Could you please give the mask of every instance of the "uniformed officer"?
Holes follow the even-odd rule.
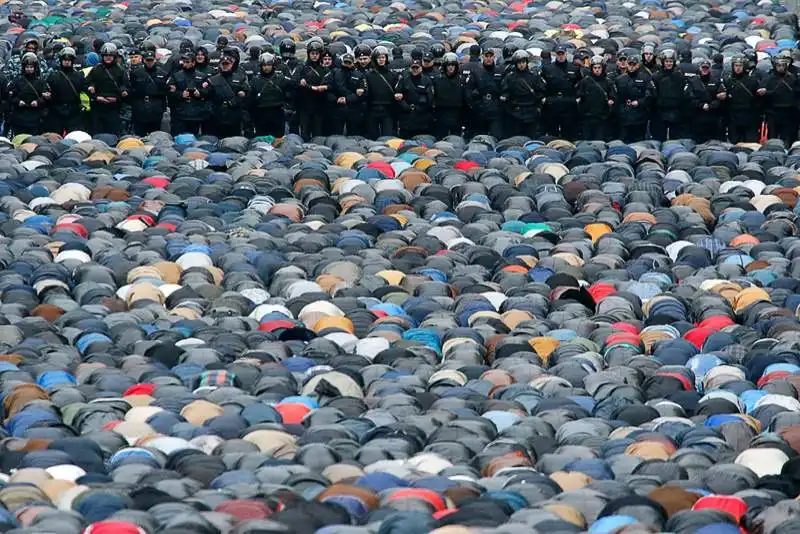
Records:
[[[12,130],[15,135],[23,133],[34,135],[42,133],[45,110],[51,96],[50,87],[40,75],[39,70],[39,60],[35,53],[27,52],[21,57],[21,73],[9,84],[8,93],[11,110],[11,118]]]
[[[607,140],[613,130],[608,126],[616,103],[616,89],[614,83],[608,79],[605,70],[605,59],[601,56],[593,56],[590,60],[590,74],[581,79],[578,85],[577,93],[579,113],[581,117],[582,139],[587,140]]]
[[[699,142],[706,142],[713,139],[720,139],[722,135],[722,122],[723,116],[722,111],[723,103],[727,96],[725,87],[721,80],[711,73],[711,61],[704,57],[700,63],[698,76],[690,77],[688,82],[693,114],[691,123],[693,127],[693,137]]]
[[[321,63],[324,46],[321,40],[309,42],[306,49],[308,58],[304,65],[299,69],[295,76],[295,89],[297,93],[297,110],[300,126],[300,133],[304,139],[309,140],[315,136],[323,135],[323,109],[325,102],[325,92],[327,88],[324,84],[324,78],[325,72]]]
[[[480,70],[475,68],[468,87],[474,134],[483,133],[488,133],[499,139],[503,138],[503,117],[500,100],[504,71],[495,63],[495,51],[488,47],[483,53],[483,58]]]
[[[728,136],[731,143],[746,142],[757,142],[759,135],[759,104],[757,95],[758,87],[758,81],[747,70],[747,59],[743,56],[735,56],[731,62],[731,74],[723,81],[728,95],[727,101],[728,121]]]
[[[87,77],[88,91],[92,100],[91,114],[95,133],[109,133],[117,135],[121,133],[122,128],[121,113],[121,106],[122,100],[128,97],[128,89],[129,83],[127,73],[117,63],[118,48],[112,43],[105,43],[101,48],[100,53],[102,60],[100,64],[94,67]]]
[[[397,86],[398,80],[388,68],[388,50],[382,46],[377,46],[372,52],[371,62],[374,67],[366,73],[367,91],[367,137],[374,139],[380,137],[394,134],[394,121],[392,112],[396,101],[403,96],[397,92]]]
[[[442,74],[433,80],[435,116],[434,136],[441,139],[449,135],[462,135],[463,117],[466,106],[466,92],[463,80],[459,71],[459,64],[457,55],[451,52],[444,55],[442,66]]]
[[[409,71],[401,77],[395,95],[399,109],[399,125],[400,137],[409,138],[422,134],[430,134],[433,123],[432,111],[434,96],[434,88],[433,81],[423,73],[421,61],[412,60]]]
[[[255,135],[260,136],[270,135],[276,137],[283,137],[285,130],[285,116],[284,109],[291,90],[291,82],[276,66],[277,60],[273,54],[265,53],[260,56],[260,70],[259,75],[253,77],[250,88],[250,93],[248,99],[248,105],[255,129]]]
[[[567,61],[567,48],[560,44],[555,47],[555,61],[542,67],[542,76],[546,84],[545,93],[546,97],[543,110],[545,122],[546,133],[566,139],[573,139],[577,131],[578,122],[576,99],[576,89],[580,76],[580,71],[576,66]]]
[[[232,49],[225,49],[222,53],[220,60],[218,73],[208,78],[203,84],[211,109],[213,120],[212,134],[220,138],[231,137],[242,135],[243,112],[246,98],[249,88],[246,75],[238,69],[237,57]]]
[[[649,115],[649,111],[655,89],[653,85],[651,77],[640,68],[640,57],[631,54],[628,58],[628,72],[620,76],[616,81],[616,87],[618,96],[619,120],[622,139],[626,142],[642,141],[645,137]]]
[[[336,98],[335,110],[333,114],[335,121],[339,126],[336,133],[350,135],[364,135],[365,131],[364,121],[366,112],[367,90],[366,75],[355,67],[355,58],[352,54],[346,53],[341,57],[341,67],[334,72],[333,93]]]
[[[48,130],[61,134],[68,132],[85,129],[84,116],[82,111],[81,94],[87,90],[86,80],[82,71],[74,68],[73,63],[76,56],[74,48],[64,47],[59,54],[59,69],[51,73],[48,80],[52,95],[50,102],[48,121],[50,126]]]
[[[133,129],[135,134],[139,136],[145,136],[154,131],[160,130],[164,111],[166,110],[167,80],[165,73],[159,69],[156,63],[155,53],[150,50],[142,52],[142,65],[133,69],[131,73],[131,90]]]
[[[279,68],[284,76],[290,80],[294,80],[302,65],[296,58],[296,46],[294,42],[291,38],[284,38],[279,44],[280,63]],[[290,133],[299,134],[299,118],[296,111],[296,91],[291,91],[290,95],[286,103],[285,111],[288,127]]]
[[[793,143],[797,136],[798,123],[797,116],[798,82],[797,78],[789,72],[789,65],[787,60],[783,58],[775,58],[773,62],[773,71],[761,81],[757,94],[764,98],[767,119],[770,137],[782,139],[787,146]]]
[[[195,72],[195,56],[193,52],[185,52],[181,58],[181,70],[170,76],[167,82],[169,95],[169,101],[171,112],[171,129],[173,135],[188,133],[199,135],[203,124],[208,118],[208,109],[203,88],[206,78],[203,74]]]
[[[529,53],[523,50],[519,50],[512,55],[510,62],[514,65],[514,70],[507,74],[503,80],[501,87],[501,102],[505,103],[508,118],[505,122],[505,135],[522,135],[533,137],[539,136],[540,106],[545,96],[545,82],[539,74],[529,69]]]
[[[689,134],[684,131],[684,113],[685,109],[684,94],[687,82],[686,77],[676,66],[677,54],[673,49],[668,49],[661,52],[662,68],[653,74],[653,80],[656,90],[654,115],[651,124],[651,134],[657,140],[661,141],[680,138]]]

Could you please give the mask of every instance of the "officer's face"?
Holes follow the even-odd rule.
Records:
[[[36,45],[31,43],[31,44],[26,45],[25,50],[26,52],[35,53],[37,52],[37,47]]]
[[[225,72],[229,72],[233,68],[233,64],[230,60],[226,59],[227,60],[223,60],[220,64],[220,68]]]
[[[663,65],[665,69],[670,70],[674,67],[674,60],[672,59],[664,59],[663,61]]]
[[[364,68],[368,67],[370,63],[370,57],[368,56],[361,56],[357,59],[361,67]]]
[[[489,66],[494,65],[495,61],[494,54],[492,53],[485,53],[483,57],[483,64],[487,66]]]
[[[333,60],[332,57],[328,56],[324,56],[322,60],[322,65],[325,67],[329,67],[333,64]]]
[[[599,76],[602,74],[603,70],[602,66],[600,65],[593,65],[592,68],[592,72],[595,76]]]
[[[412,65],[410,68],[412,74],[415,75],[415,76],[420,74],[422,69],[421,65]]]
[[[376,58],[376,62],[378,66],[385,66],[387,62],[387,60],[386,56],[382,55],[381,55]]]
[[[783,73],[781,72],[785,72],[786,68],[786,65],[782,62],[780,61],[776,63],[775,68],[776,72]]]
[[[628,68],[628,66],[627,59],[623,58],[618,58],[617,63],[618,68],[624,70]]]
[[[186,59],[182,60],[182,68],[188,70],[194,68],[195,64],[194,60],[190,59]]]
[[[705,65],[701,65],[700,70],[701,74],[705,75],[709,73],[710,69],[710,65],[704,64]]]
[[[70,58],[62,58],[61,63],[62,67],[71,68],[73,65],[73,60]]]
[[[35,72],[35,66],[33,65],[25,65],[24,68],[24,72],[27,74],[34,74]]]
[[[143,60],[145,65],[148,69],[152,68],[155,64],[155,58],[150,57]]]
[[[266,74],[268,74],[272,72],[273,70],[273,65],[271,64],[262,64],[261,67],[262,72]]]
[[[113,64],[115,60],[115,59],[114,55],[104,55],[103,58],[103,62],[108,65]]]
[[[646,52],[643,54],[644,60],[649,62],[653,60],[654,54],[650,52]]]
[[[523,71],[528,70],[528,61],[524,60],[521,60],[516,62],[516,69],[519,71]]]
[[[316,51],[310,51],[308,54],[309,60],[313,62],[319,61],[320,57],[320,53],[319,52],[315,50]]]
[[[426,68],[432,68],[433,66],[433,61],[427,59],[423,59],[423,67]]]
[[[556,53],[556,60],[560,63],[562,63],[566,61],[566,54],[564,51],[560,51]]]
[[[202,54],[198,54],[196,57],[196,63],[205,63],[206,61],[206,56]]]
[[[639,66],[639,64],[634,62],[630,62],[629,64],[628,62],[628,71],[632,72],[636,72],[638,70]]]
[[[457,68],[455,65],[447,65],[446,69],[448,74],[453,74],[456,72]]]
[[[744,65],[740,63],[736,63],[734,64],[733,65],[733,72],[737,74],[739,74],[743,73],[744,69]]]
[[[352,61],[348,60],[342,62],[342,66],[347,69],[351,69],[354,67],[354,63]]]

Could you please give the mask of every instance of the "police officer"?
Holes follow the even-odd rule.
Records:
[[[48,81],[52,94],[49,107],[49,115],[50,131],[62,134],[73,131],[85,129],[84,118],[82,111],[81,94],[87,90],[86,81],[82,71],[74,68],[73,63],[76,57],[75,50],[70,47],[64,47],[59,54],[59,61],[60,65],[58,70],[50,74]]]
[[[313,40],[307,44],[307,62],[297,71],[295,79],[295,89],[297,93],[297,112],[299,117],[300,133],[304,139],[309,140],[315,136],[323,135],[323,120],[322,113],[325,100],[324,71],[321,63],[324,46],[321,40]]]
[[[296,58],[296,46],[294,41],[290,38],[284,38],[279,44],[279,49],[280,61],[279,68],[284,76],[290,80],[294,80],[298,73],[302,65]],[[295,134],[299,134],[299,118],[296,112],[296,91],[291,91],[286,103],[285,111],[289,132]]]
[[[218,68],[222,55],[223,51],[229,46],[229,41],[228,37],[224,35],[221,35],[217,37],[215,44],[215,48],[210,54],[210,63],[213,68]]]
[[[433,82],[435,78],[441,75],[441,70],[437,68],[433,54],[429,51],[430,52],[423,52],[422,57],[421,66],[422,64],[422,74],[428,78]],[[404,75],[407,75],[408,71],[405,72]]]
[[[775,58],[773,62],[773,71],[761,81],[756,94],[764,98],[767,119],[770,137],[782,139],[788,147],[797,137],[798,122],[796,106],[798,95],[798,79],[788,71],[789,67],[788,61],[784,58]]]
[[[169,77],[167,83],[169,95],[169,101],[171,112],[171,129],[173,135],[188,133],[199,135],[203,124],[208,118],[208,109],[203,88],[206,78],[203,74],[195,72],[195,56],[193,52],[185,52],[181,58],[181,70]]]
[[[254,76],[258,74],[260,70],[260,57],[262,53],[261,47],[254,45],[249,47],[248,52],[249,57],[248,60],[242,63],[242,69],[249,80]]]
[[[403,96],[397,90],[397,79],[388,67],[388,50],[382,46],[377,46],[372,52],[371,62],[374,67],[366,73],[367,93],[367,137],[374,139],[383,136],[394,135],[394,122],[392,113],[395,103]]]
[[[35,53],[27,52],[21,58],[21,72],[11,83],[8,90],[8,94],[11,110],[11,119],[12,129],[15,135],[23,133],[34,135],[42,133],[45,109],[51,96],[50,88],[46,81],[39,74],[39,60]]]
[[[338,69],[335,67],[336,59],[330,50],[326,45],[322,54],[321,65],[323,73],[323,77],[321,85],[324,89],[322,94],[324,99],[321,109],[322,118],[323,122],[322,135],[327,136],[333,135],[339,130],[340,125],[335,123],[334,112],[337,98],[333,91],[335,72]]]
[[[243,112],[249,88],[246,75],[238,67],[237,57],[233,49],[228,48],[222,52],[219,65],[219,72],[206,80],[202,86],[205,91],[210,104],[213,127],[211,133],[219,138],[233,137],[242,135]]]
[[[260,136],[270,135],[274,137],[283,137],[285,130],[285,118],[284,109],[291,90],[291,81],[276,66],[277,61],[273,54],[265,53],[260,56],[260,73],[252,78],[248,100],[248,107],[254,123],[255,135]]]
[[[91,114],[95,133],[109,133],[117,135],[122,132],[121,109],[122,100],[128,97],[128,89],[129,83],[127,73],[117,63],[118,48],[112,43],[105,43],[100,49],[101,63],[93,68],[87,78],[88,92],[92,101]]]
[[[434,85],[432,80],[422,72],[421,62],[414,60],[411,64],[408,72],[402,76],[399,82],[396,94],[396,99],[399,104],[399,125],[400,137],[411,138],[417,135],[430,133],[432,124],[432,110],[434,98]]]
[[[546,97],[543,110],[545,121],[546,133],[566,139],[574,139],[578,122],[576,100],[576,87],[580,77],[580,72],[578,68],[567,61],[567,48],[560,44],[555,47],[555,61],[542,67],[542,75],[546,84]]]
[[[163,114],[166,109],[167,85],[166,74],[157,67],[154,51],[147,50],[142,53],[142,65],[133,69],[131,73],[131,88],[133,129],[135,134],[139,136],[145,136],[154,131],[160,131]]]
[[[171,55],[166,62],[163,69],[168,76],[170,76],[181,70],[182,66],[182,59],[184,55],[190,52],[194,53],[194,46],[191,40],[187,39],[184,39],[180,42],[177,54]]]
[[[641,68],[645,69],[651,76],[656,74],[659,69],[657,64],[654,45],[650,43],[646,43],[642,48],[642,61]]]
[[[686,78],[676,65],[677,55],[673,49],[668,49],[661,52],[662,69],[655,72],[653,79],[656,91],[655,98],[655,111],[651,126],[651,134],[657,140],[661,141],[683,137],[689,133],[684,131],[684,121],[683,112],[685,108],[684,93],[686,86]]]
[[[495,51],[488,47],[483,53],[483,59],[480,69],[474,70],[473,75],[470,79],[468,87],[473,129],[472,134],[487,133],[498,139],[503,138],[503,117],[500,100],[504,71],[495,63]]]
[[[619,77],[616,81],[616,87],[618,96],[619,120],[622,139],[626,142],[632,142],[644,139],[646,132],[649,115],[649,110],[655,89],[650,76],[640,68],[640,58],[636,55],[630,55],[628,59],[628,72]]]
[[[436,42],[430,46],[429,52],[432,57],[432,62],[435,67],[441,67],[443,60],[444,56],[447,52],[445,47],[442,43]],[[423,65],[423,72],[425,68],[425,65]]]
[[[523,135],[535,138],[539,133],[540,105],[544,98],[546,88],[545,83],[541,76],[529,69],[529,53],[523,50],[518,50],[512,56],[510,60],[515,69],[504,77],[501,87],[501,102],[504,102],[507,110],[507,119],[505,123],[505,135]]]
[[[357,64],[356,68],[363,74],[366,76],[367,72],[371,69],[372,57],[372,50],[370,46],[362,43],[356,46],[354,50],[354,54]]]
[[[721,80],[711,73],[711,61],[704,57],[700,63],[698,76],[690,77],[688,81],[688,95],[691,99],[693,116],[692,115],[693,137],[700,142],[706,142],[713,139],[720,139],[722,135],[722,106],[727,97],[725,87]]]
[[[204,46],[198,46],[195,55],[195,71],[206,76],[210,76],[216,73],[216,69],[210,65],[209,52]]]
[[[10,80],[21,75],[22,70],[21,59],[25,53],[31,53],[36,56],[39,64],[38,71],[40,76],[48,77],[51,70],[44,58],[40,56],[39,47],[39,41],[34,38],[27,38],[24,42],[22,47],[18,54],[11,57],[7,63],[2,67],[2,73],[6,78]]]
[[[679,56],[680,59],[678,67],[685,76],[690,77],[698,74],[698,69],[694,64],[692,60],[692,54],[691,50],[687,48],[680,49]]]
[[[745,57],[740,55],[732,58],[731,65],[731,74],[723,81],[728,95],[727,101],[728,123],[728,136],[731,143],[746,142],[758,142],[759,112],[759,103],[757,95],[758,87],[758,81],[747,70],[747,61]]]
[[[601,56],[593,56],[590,60],[590,74],[581,79],[578,85],[577,93],[579,112],[581,119],[582,134],[581,138],[585,140],[607,140],[613,130],[609,127],[616,100],[616,89],[614,83],[608,79],[605,70],[605,59]]]
[[[355,67],[355,58],[352,54],[346,53],[341,57],[341,67],[334,72],[333,93],[336,97],[335,110],[333,114],[335,124],[339,124],[336,134],[359,135],[364,135],[365,131],[364,119],[366,114],[367,88],[366,75]]]
[[[459,62],[456,54],[451,52],[443,56],[442,74],[434,79],[433,84],[435,116],[435,122],[434,135],[440,139],[450,135],[462,135],[463,117],[466,106],[466,91],[463,79],[459,71]]]

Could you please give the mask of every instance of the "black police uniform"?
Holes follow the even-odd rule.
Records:
[[[521,71],[515,67],[503,80],[501,88],[501,97],[505,101],[507,117],[504,127],[506,135],[526,135],[530,137],[536,137],[540,132],[539,124],[541,116],[540,105],[546,90],[545,82],[538,73],[526,69]]]
[[[208,108],[203,87],[206,77],[193,69],[182,69],[169,78],[167,82],[169,94],[168,99],[171,111],[171,126],[172,134],[190,133],[198,135],[204,122],[208,119]]]
[[[463,119],[467,101],[464,81],[457,67],[453,75],[448,74],[446,65],[441,75],[433,80],[435,116],[435,122],[434,135],[440,139],[450,135],[462,135]]]
[[[613,131],[609,126],[614,108],[608,101],[616,102],[617,98],[615,85],[608,77],[604,71],[599,77],[591,73],[580,81],[577,88],[578,108],[581,119],[581,138],[587,140],[607,140]]]
[[[655,88],[649,75],[640,68],[633,73],[629,72],[619,77],[616,81],[616,88],[618,96],[618,111],[619,123],[622,137],[625,142],[632,142],[644,139],[649,118],[649,109],[652,103]],[[633,106],[634,101],[639,105]]]
[[[85,118],[82,108],[80,94],[88,89],[83,72],[72,67],[67,68],[59,67],[56,71],[52,72],[48,79],[48,83],[51,89],[51,96],[47,121],[51,132],[60,133],[86,129]]]
[[[333,116],[338,127],[337,134],[366,135],[365,123],[367,94],[367,83],[365,73],[354,67],[350,68],[342,67],[334,70],[332,92],[336,100]],[[346,102],[342,104],[338,102],[338,98],[344,98]],[[363,92],[360,96],[356,93],[359,89]]]
[[[654,73],[653,80],[656,89],[655,100],[655,111],[651,126],[651,133],[654,138],[661,141],[685,137],[689,133],[684,130],[685,123],[684,116],[685,105],[684,96],[687,80],[683,73],[677,68],[663,69]]]
[[[423,134],[427,134],[431,132],[434,95],[434,87],[432,79],[423,73],[415,74],[408,72],[402,76],[398,85],[398,92],[404,96],[399,102],[399,129],[401,137],[408,138]]]
[[[392,135],[394,131],[393,109],[395,102],[394,95],[397,91],[398,80],[386,65],[380,67],[376,64],[373,69],[369,70],[366,75],[367,89],[367,125],[366,130],[368,138],[375,139],[381,136]]]
[[[722,101],[718,99],[719,94],[725,92],[725,87],[721,80],[710,73],[689,77],[687,95],[691,99],[692,107],[692,127],[694,139],[701,142],[722,138]]]
[[[296,111],[297,107],[297,96],[296,91],[291,90],[285,108],[285,113],[288,126],[289,132],[295,134],[299,134],[299,118]],[[284,77],[292,81],[294,80],[303,65],[293,56],[291,57],[282,57],[278,68],[283,73]]]
[[[150,69],[144,64],[133,69],[131,73],[131,92],[133,125],[134,133],[139,136],[145,136],[154,131],[160,130],[162,118],[167,104],[167,79],[165,73],[160,70],[156,64]]]
[[[43,95],[50,92],[50,88],[46,81],[40,77],[38,67],[33,74],[23,74],[16,77],[8,86],[8,96],[11,109],[11,125],[14,136],[23,133],[34,135],[42,133],[48,100]]]
[[[312,86],[323,86],[326,72],[323,68],[320,61],[313,62],[309,59],[296,73],[294,82],[296,94],[297,108],[300,132],[304,139],[309,140],[315,136],[323,135],[323,115],[326,98],[325,93],[312,91]],[[306,87],[301,87],[301,80],[306,80]]]
[[[494,62],[492,65],[481,65],[479,69],[474,69],[468,85],[473,133],[487,133],[499,139],[503,138],[504,134],[503,127],[503,115],[500,100],[504,71]]]
[[[282,71],[273,69],[270,73],[261,73],[252,79],[248,96],[248,106],[254,125],[256,136],[270,135],[276,137],[282,137],[285,132],[285,106],[291,95],[292,81],[286,77]]]
[[[546,98],[543,111],[544,113],[546,133],[567,139],[574,138],[578,125],[576,98],[576,87],[580,77],[580,69],[566,61],[560,62],[556,61],[542,67],[542,76],[546,84]]]
[[[770,137],[782,139],[788,145],[794,142],[797,137],[798,121],[797,117],[798,79],[792,74],[788,72],[780,73],[773,71],[761,81],[760,87],[767,90],[764,96],[766,113]]]
[[[760,102],[757,96],[758,81],[744,69],[741,74],[731,73],[724,81],[728,97],[725,103],[727,108],[728,122],[728,136],[731,143],[746,142],[757,142],[759,137]]]
[[[87,85],[94,88],[94,93],[90,95],[91,101],[91,111],[94,133],[109,133],[117,135],[122,132],[121,109],[122,101],[128,91],[129,84],[127,72],[115,63],[107,64],[103,62],[95,66],[87,77]],[[112,100],[106,103],[102,103],[97,100],[100,96]]]
[[[203,86],[210,104],[213,127],[211,133],[220,138],[242,136],[243,115],[246,99],[249,88],[246,75],[242,71],[237,69],[235,63],[229,72],[222,71],[210,77],[204,82]],[[240,93],[245,93],[242,97]]]

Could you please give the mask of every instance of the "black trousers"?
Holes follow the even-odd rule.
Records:
[[[759,127],[760,125],[757,118],[753,118],[751,121],[739,121],[735,122],[732,120],[729,121],[728,130],[728,135],[730,143],[739,143],[743,142],[750,143],[759,141]]]
[[[324,135],[323,128],[323,117],[321,113],[315,111],[311,113],[305,112],[299,114],[299,123],[300,135],[307,141],[316,136]]]
[[[161,119],[148,121],[134,119],[133,126],[133,130],[135,135],[142,137],[146,136],[153,132],[157,131],[161,129]]]
[[[372,109],[369,112],[367,117],[366,136],[371,139],[377,139],[383,136],[389,136],[394,135],[394,121],[389,110],[384,108]]]
[[[621,125],[621,132],[622,140],[627,143],[644,140],[647,128],[647,123],[643,123],[641,124],[635,124]]]
[[[118,105],[106,105],[95,102],[92,105],[91,116],[92,114],[93,129],[95,134],[104,133],[118,135],[122,132],[122,125],[120,109]]]
[[[455,109],[439,108],[436,112],[436,119],[434,131],[434,135],[439,139],[452,135],[461,136],[463,123],[461,109]]]
[[[797,138],[798,128],[797,114],[792,108],[782,108],[771,110],[767,115],[767,119],[769,131],[768,134],[769,138],[777,138],[783,140],[787,146],[794,142]]]
[[[63,132],[82,131],[86,129],[85,118],[85,113],[78,111],[70,115],[63,115],[59,113],[50,113],[46,122],[47,124],[47,130],[55,133],[62,134]]]
[[[242,125],[240,121],[235,123],[222,123],[214,124],[210,134],[215,136],[220,139],[230,137],[242,136]]]
[[[258,108],[251,111],[251,116],[254,124],[256,136],[264,136],[283,137],[286,129],[284,110],[280,107],[274,107],[272,108]]]
[[[497,112],[497,115],[492,117],[480,116],[473,116],[472,119],[470,135],[473,136],[483,134],[487,134],[501,140],[504,136],[504,132],[503,119],[501,114]]]
[[[607,140],[608,130],[609,132],[608,124],[609,120],[605,119],[592,117],[593,118],[584,118],[581,123],[581,139],[586,140]]]
[[[683,121],[670,118],[667,118],[662,115],[657,113],[650,122],[650,131],[653,138],[657,140],[662,141],[682,138],[686,136],[684,129]]]
[[[579,118],[575,102],[567,103],[563,97],[558,97],[556,102],[548,103],[544,106],[543,115],[545,129],[545,133],[563,139],[575,139],[575,134],[579,131]],[[547,99],[549,101],[551,97]]]

